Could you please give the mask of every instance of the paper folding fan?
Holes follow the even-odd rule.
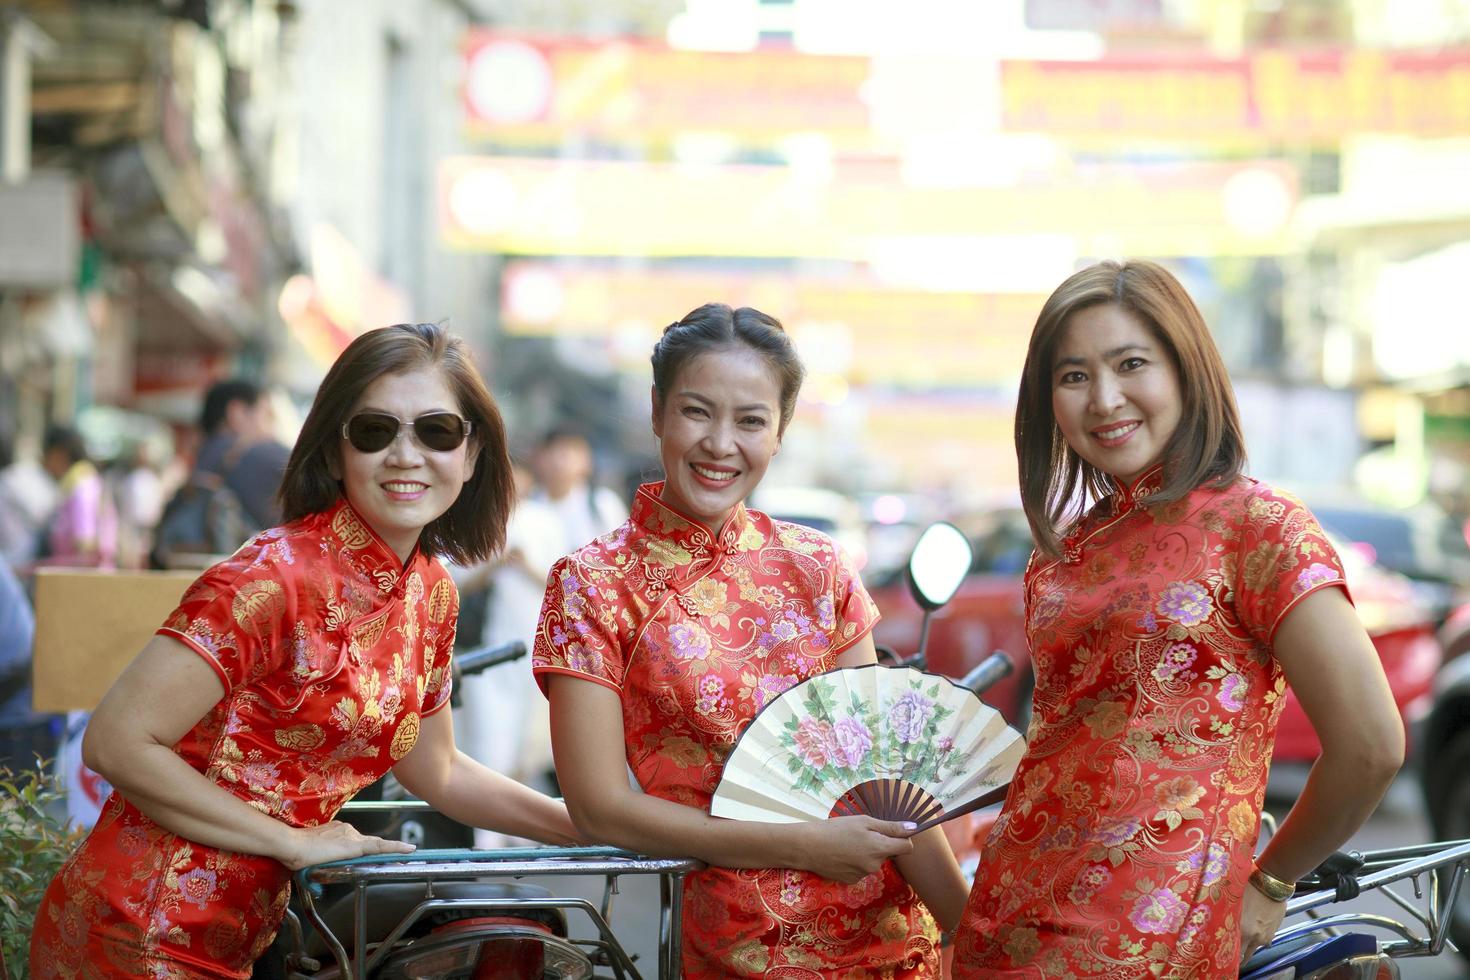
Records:
[[[725,765],[710,811],[717,817],[767,822],[803,822],[850,814],[867,814],[884,820],[914,821],[922,830],[1002,799],[1025,749],[1024,738],[976,695],[942,676],[910,668],[874,665],[831,670],[795,685],[764,706],[740,736]]]

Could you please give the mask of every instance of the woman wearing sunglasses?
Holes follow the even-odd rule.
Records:
[[[333,816],[348,798],[391,768],[405,787],[460,822],[563,844],[578,839],[563,805],[473,762],[455,748],[447,704],[458,597],[438,556],[465,563],[483,560],[501,547],[513,492],[504,431],[497,407],[460,343],[433,324],[384,327],[360,336],[341,354],[318,391],[282,480],[283,526],[266,531],[202,575],[96,708],[83,747],[84,759],[116,788],[95,828],[50,886],[37,918],[30,962],[34,977],[98,975],[247,977],[284,916],[291,870],[336,859],[412,850],[409,845],[362,835]]]

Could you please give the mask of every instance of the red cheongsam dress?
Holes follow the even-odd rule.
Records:
[[[1214,978],[1235,976],[1239,962],[1240,908],[1252,861],[1274,736],[1287,685],[1271,647],[1274,632],[1297,603],[1320,587],[1346,587],[1338,558],[1311,514],[1291,496],[1244,477],[1223,489],[1200,488],[1172,504],[1147,505],[1162,479],[1158,467],[1101,501],[1064,540],[1061,561],[1034,556],[1025,580],[1026,622],[1036,680],[1028,748],[982,854],[982,861],[957,935],[954,976],[964,978]]]
[[[229,559],[207,570],[188,590],[158,633],[180,641],[216,671],[226,693],[174,748],[181,757],[209,779],[251,806],[289,825],[308,828],[330,820],[345,801],[404,757],[417,741],[421,717],[443,708],[450,690],[449,667],[458,600],[455,588],[439,561],[416,550],[405,566],[343,499],[331,509],[261,533]],[[33,978],[250,976],[252,963],[271,942],[289,898],[289,871],[273,859],[198,845],[161,828],[115,792],[89,836],[52,882],[37,917],[30,959]]]
[[[627,761],[646,794],[708,811],[726,759],[742,729],[763,705],[792,685],[835,666],[838,655],[869,632],[879,615],[846,556],[824,534],[739,507],[716,533],[662,503],[660,483],[640,487],[627,523],[560,561],[551,571],[534,651],[534,671],[543,688],[549,675],[565,674],[603,685],[621,697]],[[937,976],[937,929],[929,913],[890,862],[852,886],[793,869],[737,870],[712,867],[688,877],[684,892],[684,973],[688,978],[765,977],[801,980],[824,978],[913,978]]]

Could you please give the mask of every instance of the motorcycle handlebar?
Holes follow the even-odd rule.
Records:
[[[1004,651],[996,650],[988,657],[958,681],[959,685],[979,694],[1012,673],[1015,668],[1014,661]]]
[[[520,640],[515,640],[493,647],[478,648],[455,656],[454,661],[459,675],[466,676],[481,672],[492,667],[519,659],[525,656],[527,652],[526,644]]]

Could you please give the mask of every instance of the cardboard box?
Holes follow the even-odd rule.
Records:
[[[110,571],[53,568],[37,570],[35,586],[36,627],[33,660],[33,706],[39,711],[91,710],[131,659],[137,655],[176,606],[185,590],[198,577],[199,571]]]

